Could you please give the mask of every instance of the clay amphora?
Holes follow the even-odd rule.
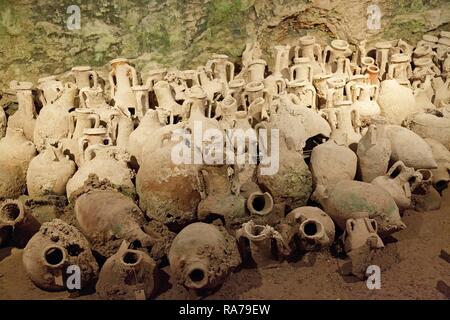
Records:
[[[218,102],[217,103],[216,111],[216,115],[219,119],[219,123],[222,129],[230,129],[234,127],[236,121],[237,103],[236,99],[230,95],[225,97],[222,101]],[[244,110],[245,114],[246,116],[246,112]]]
[[[293,94],[288,94],[286,95],[281,95],[279,98],[286,106],[292,114],[299,116],[301,122],[305,130],[306,134],[304,138],[308,139],[318,135],[322,135],[324,137],[329,137],[331,133],[331,129],[327,121],[316,111],[306,106],[302,102],[299,97]]]
[[[336,62],[339,57],[343,58],[347,58],[348,56],[352,54],[352,50],[350,49],[347,41],[338,39],[331,41],[331,45],[327,45],[324,49],[323,54],[323,62],[327,71],[333,73],[336,71]]]
[[[438,108],[443,108],[449,106],[450,106],[450,78],[447,78],[445,83],[441,77],[437,77],[432,80],[432,86],[435,92],[434,105]]]
[[[175,163],[172,159],[172,153],[175,148],[181,145],[171,141],[172,131],[177,129],[172,126],[166,126],[156,131],[148,142],[144,146],[142,152],[142,159],[139,170],[136,177],[136,187],[140,200],[139,206],[145,212],[154,219],[161,222],[169,224],[173,223],[182,225],[193,220],[199,203],[201,199],[200,192],[200,187],[198,179],[198,166],[191,164]]]
[[[388,65],[390,58],[393,46],[391,41],[382,41],[384,42],[379,42],[375,44],[376,50],[376,65],[378,66],[379,70],[379,79],[382,80],[385,78],[385,73],[387,73]]]
[[[279,142],[279,153],[280,155],[278,164],[279,168],[275,174],[269,175],[263,175],[261,169],[268,165],[262,161],[258,166],[258,170],[257,175],[258,183],[263,189],[268,191],[273,197],[275,204],[285,204],[292,208],[305,205],[311,194],[312,190],[312,175],[301,154],[293,150],[288,148],[284,136],[280,135],[278,140]],[[267,155],[271,152],[277,152],[275,146],[270,146],[272,149],[260,145],[260,147],[267,148]]]
[[[274,46],[275,54],[275,60],[273,72],[273,75],[277,77],[277,78],[282,77],[288,78],[289,76],[290,54],[291,46],[289,45],[276,45],[278,46]]]
[[[128,249],[129,245],[125,240],[120,247],[116,254],[107,259],[101,270],[98,281],[96,285],[96,291],[101,298],[107,300],[145,300],[150,298],[156,293],[158,276],[158,271],[155,261],[147,254],[141,251]]]
[[[96,72],[89,66],[76,66],[71,69],[70,75],[72,75],[75,77],[75,81],[76,85],[80,90],[84,88],[94,88],[98,87],[98,76]]]
[[[4,137],[6,133],[7,123],[7,119],[6,114],[4,111],[2,105],[0,108],[0,139]]]
[[[283,243],[284,241],[279,232],[269,225],[259,225],[251,220],[248,222],[244,223],[240,229],[236,231],[236,237],[240,246],[240,250],[244,256],[248,256],[256,266],[261,267],[273,264],[278,257],[276,253],[276,246],[274,246],[272,242]]]
[[[73,272],[69,267],[75,265],[81,269],[80,276],[81,276],[80,283],[82,289],[86,289],[93,285],[97,279],[99,267],[94,257],[91,252],[90,244],[79,230],[59,219],[54,219],[53,221],[44,223],[39,230],[30,240],[24,250],[23,255],[23,263],[25,271],[34,284],[43,290],[54,291],[59,291],[67,289],[68,278]]]
[[[346,100],[345,93],[344,93],[346,81],[342,78],[337,78],[333,77],[328,79],[327,80],[326,82],[328,86],[326,97],[326,108],[332,108],[336,106],[338,104]]]
[[[28,194],[33,197],[44,196],[51,194],[60,195],[65,195],[66,191],[66,185],[68,181],[76,171],[76,166],[74,162],[70,160],[68,156],[64,155],[62,151],[62,145],[60,144],[56,147],[48,144],[44,151],[34,158],[30,163],[27,173],[27,186]]]
[[[259,81],[263,81],[265,77],[265,72],[267,64],[266,60],[260,59],[253,59],[248,66],[245,79],[246,79],[247,84],[248,82]]]
[[[370,182],[377,177],[384,175],[387,171],[392,150],[391,149],[391,143],[387,135],[385,126],[370,125],[366,133],[359,142],[357,148],[357,153],[362,180],[365,182]]]
[[[37,115],[35,107],[33,100],[33,95],[32,91],[33,85],[31,82],[25,82],[11,81],[10,86],[11,90],[14,90],[16,94],[18,103],[18,109],[13,115],[9,116],[8,121],[8,128],[18,128],[23,130],[25,136],[28,140],[33,141],[33,138]]]
[[[414,132],[423,138],[430,138],[435,140],[439,142],[444,145],[448,149],[450,149],[450,119],[443,116],[443,114],[439,111],[435,110],[430,112],[418,113],[414,114],[406,120],[407,127]]]
[[[342,78],[346,80],[353,75],[352,69],[351,68],[351,64],[349,59],[344,57],[339,56],[336,59],[334,68],[333,77],[340,78]]]
[[[82,194],[76,199],[74,209],[76,219],[81,231],[85,234],[94,246],[94,249],[103,255],[108,257],[113,254],[116,247],[124,240],[131,242],[139,242],[140,246],[145,247],[150,247],[154,242],[151,236],[147,235],[142,229],[146,222],[144,213],[138,207],[130,198],[114,190],[109,189],[103,190],[95,189]],[[122,239],[117,242],[118,239]]]
[[[6,243],[9,239],[17,226],[18,228],[24,221],[26,217],[25,214],[25,209],[23,203],[17,200],[6,200],[0,203],[0,247]]]
[[[307,35],[300,38],[299,40],[300,46],[295,47],[295,58],[304,57],[309,59],[312,65],[313,73],[314,75],[321,74],[324,70],[322,62],[323,61],[322,54],[322,49],[320,45],[316,43],[315,38]],[[301,55],[300,53],[301,50]]]
[[[82,108],[80,109],[76,109],[69,114],[69,133],[67,139],[62,139],[64,154],[68,154],[72,160],[76,162],[77,165],[80,165],[81,161],[81,155],[80,151],[79,140],[84,136],[84,130],[94,128],[98,128],[100,124],[100,116],[92,109]]]
[[[266,97],[267,99],[267,91],[265,90],[265,86],[263,82],[250,82],[246,84],[245,89],[241,96],[241,102],[244,107],[244,108],[247,112],[249,106],[258,98],[262,98]]]
[[[418,135],[412,131],[400,126],[388,125],[386,127],[387,136],[391,143],[392,154],[391,155],[391,160],[396,161],[401,161],[408,167],[412,167],[416,169],[434,169],[438,167],[433,157],[431,149],[425,141]]]
[[[136,106],[135,115],[139,120],[143,120],[142,119],[146,113],[150,108],[149,101],[149,93],[150,89],[148,86],[142,85],[144,86],[133,86],[132,89],[136,97],[137,104]]]
[[[137,74],[135,68],[130,65],[128,60],[123,58],[118,58],[111,61],[110,64],[112,69],[109,75],[109,81],[111,89],[111,95],[114,99],[114,105],[123,111],[123,112],[128,113],[130,109],[135,109],[137,104],[135,96],[132,90],[132,86],[138,85]]]
[[[380,108],[377,102],[379,91],[379,86],[375,85],[367,84],[357,84],[352,87],[353,94],[352,92],[353,103],[352,106],[358,109],[360,116],[364,117],[368,117],[381,114]]]
[[[313,67],[310,58],[306,57],[301,57],[303,58],[295,58],[294,60],[294,64],[290,69],[290,81],[298,80],[299,81],[305,80],[312,84],[313,78]]]
[[[110,123],[111,133],[111,137],[113,141],[115,141],[116,146],[125,150],[127,147],[130,134],[134,131],[134,123],[132,119],[131,115],[125,113],[120,109],[114,107],[114,111],[116,112],[112,118]]]
[[[447,187],[448,183],[450,180],[449,169],[450,171],[450,151],[443,145],[437,141],[429,138],[424,139],[431,148],[434,158],[437,164],[437,169],[431,169],[433,180],[433,184],[436,189],[440,192]]]
[[[352,102],[348,101],[343,101],[337,104],[332,108],[322,109],[331,128],[331,139],[335,140],[338,144],[343,145],[350,146],[351,144],[358,143],[361,138],[361,123],[358,109],[352,105]]]
[[[442,199],[438,191],[434,188],[432,183],[433,179],[431,171],[426,169],[421,169],[416,172],[419,177],[417,181],[413,182],[411,187],[412,201],[413,206],[416,211],[428,211],[437,210],[441,207]]]
[[[411,187],[409,181],[415,174],[415,169],[406,167],[401,161],[396,161],[389,170],[386,175],[375,178],[371,183],[377,185],[385,190],[392,196],[400,210],[407,209],[411,207]]]
[[[230,81],[228,85],[228,92],[226,96],[230,95],[236,100],[236,104],[238,108],[242,106],[241,96],[244,91],[245,86],[246,82],[242,79],[235,79],[231,81]]]
[[[100,119],[103,123],[107,123],[111,118],[114,113],[112,108],[105,100],[103,90],[100,86],[93,88],[88,88],[86,87],[80,90],[79,94],[80,104],[80,109],[88,109],[95,113],[99,115]]]
[[[161,108],[167,111],[170,115],[170,119],[169,124],[174,124],[174,117],[181,115],[181,105],[176,102],[175,100],[168,82],[164,81],[160,81],[155,84],[153,88],[158,102],[158,108]]]
[[[63,91],[64,85],[61,81],[57,80],[56,76],[49,76],[38,79],[38,83],[37,88],[39,92],[39,99],[42,105],[46,105],[47,103],[51,103],[58,98],[61,91]]]
[[[288,83],[288,92],[297,96],[300,103],[307,107],[312,109],[317,110],[316,104],[317,96],[316,91],[314,87],[310,82],[303,80],[295,80]]]
[[[377,101],[381,109],[381,115],[385,116],[389,123],[399,125],[401,125],[407,116],[413,113],[423,111],[416,103],[412,90],[410,88],[400,85],[398,81],[394,80],[386,80],[381,83],[379,97]]]
[[[75,84],[71,83],[66,83],[63,88],[63,90],[58,98],[52,102],[43,106],[37,118],[33,136],[34,136],[34,142],[38,150],[43,150],[47,142],[52,143],[58,141],[67,137],[69,133],[69,111],[74,108],[74,100],[77,93],[77,88]]]
[[[224,282],[231,271],[241,263],[240,256],[237,247],[235,239],[228,234],[223,228],[220,229],[213,225],[199,222],[188,225],[174,238],[168,257],[170,265],[171,276],[179,283],[190,289],[203,289],[214,288]]]
[[[228,56],[224,54],[214,54],[211,60],[208,61],[207,66],[212,72],[214,78],[219,79],[225,83],[227,83],[234,79],[234,68],[235,70],[234,64],[230,61]]]
[[[67,184],[67,198],[70,199],[73,194],[82,187],[91,174],[96,174],[100,180],[108,179],[111,184],[118,186],[132,194],[134,191],[134,186],[132,181],[133,175],[132,171],[128,168],[127,164],[131,157],[125,152],[113,147],[96,143],[91,143],[87,141],[88,146],[82,154],[82,159],[81,164],[77,172],[69,180]]]
[[[366,74],[370,66],[375,66],[375,59],[371,57],[365,56],[363,57],[362,58],[360,63],[361,65],[361,69],[360,74]]]
[[[262,192],[259,188],[248,194],[246,205],[251,215],[256,216],[265,216],[269,214],[273,211],[274,207],[274,203],[273,198],[270,193],[266,192]],[[241,189],[241,195],[242,193],[242,187]]]
[[[200,172],[200,179],[205,194],[199,204],[198,207],[197,215],[200,220],[205,220],[211,215],[215,215],[223,217],[226,222],[232,221],[245,215],[245,199],[239,194],[235,194],[232,190],[232,183],[230,178],[228,175],[231,167],[227,166],[205,166]]]
[[[274,100],[271,107],[270,114],[270,125],[271,128],[275,128],[279,130],[280,136],[284,137],[284,141],[288,144],[288,148],[300,153],[302,152],[308,138],[308,133],[307,129],[311,128],[307,124],[299,125],[303,120],[301,114],[296,112],[298,110],[303,107],[303,108],[308,109],[292,100],[298,99],[297,97],[293,98],[293,95],[283,95],[278,99]],[[255,125],[255,128],[261,125],[264,129],[266,125],[265,121]],[[309,111],[313,112],[315,111],[311,110]]]
[[[26,192],[26,174],[30,161],[36,156],[36,149],[33,143],[25,138],[22,129],[12,128],[7,128],[6,136],[0,140],[0,198],[17,198]]]
[[[394,200],[389,193],[382,188],[373,184],[357,181],[343,180],[325,189],[323,186],[318,186],[315,191],[315,200],[318,200],[324,210],[342,230],[345,228],[347,219],[353,218],[368,217],[376,220],[379,227],[379,234],[383,236],[391,234],[406,227],[401,220],[398,208]]]
[[[198,79],[197,83],[202,87],[206,94],[209,101],[213,101],[215,96],[220,93],[223,96],[226,90],[226,85],[221,80],[213,78],[211,74],[207,71],[205,65],[197,68],[198,74]]]
[[[316,91],[318,99],[318,108],[320,109],[324,107],[327,101],[329,89],[328,82],[327,82],[332,76],[332,74],[325,74],[321,73],[323,74],[315,74],[313,78],[313,84],[316,89]]]
[[[410,62],[410,57],[405,54],[395,54],[391,56],[390,62],[386,76],[386,80],[394,79],[398,81],[402,85],[410,85],[409,79],[412,77],[412,68]]]
[[[198,83],[197,70],[191,69],[189,70],[184,70],[182,71],[182,75],[181,77],[187,89],[190,88],[195,85],[199,85]]]
[[[153,132],[154,132],[161,127],[156,110],[148,110],[145,115],[140,122],[139,126],[130,134],[128,141],[127,150],[130,155],[136,158],[137,162],[140,164],[142,161],[142,149],[144,145],[148,138],[152,136]]]
[[[345,94],[350,101],[354,101],[354,97],[353,96],[354,92],[353,87],[356,85],[363,85],[368,84],[369,80],[368,79],[368,75],[364,75],[358,74],[359,75],[354,75],[348,78],[348,79],[345,85]]]
[[[320,208],[306,206],[297,208],[291,211],[286,217],[295,227],[293,230],[300,240],[301,248],[306,251],[319,250],[327,248],[333,243],[335,236],[335,226],[333,220],[322,210]]]
[[[252,61],[257,60],[255,59],[260,59],[262,55],[262,51],[260,47],[260,45],[258,41],[250,40],[246,42],[246,46],[242,54],[242,64],[244,68],[248,68]]]
[[[371,249],[383,248],[384,246],[383,242],[377,233],[379,228],[375,219],[370,219],[365,217],[363,218],[357,218],[355,219],[351,218],[346,221],[345,232],[343,236],[345,251],[349,253],[358,249],[366,245],[369,245]]]
[[[312,174],[314,186],[319,185],[329,186],[342,180],[353,180],[355,176],[357,167],[357,158],[355,153],[345,145],[338,145],[334,140],[330,140],[317,146],[312,151],[310,161],[310,169]]]
[[[153,88],[156,83],[163,80],[167,73],[167,69],[165,68],[162,68],[158,69],[151,70],[148,72],[148,76],[145,82],[145,85],[149,87],[149,91],[153,91]]]
[[[368,75],[369,79],[369,83],[373,85],[380,85],[379,76],[379,69],[378,67],[374,65],[371,65],[367,67],[366,74]]]

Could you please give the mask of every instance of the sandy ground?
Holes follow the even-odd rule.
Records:
[[[440,257],[441,250],[450,247],[450,190],[445,190],[442,208],[437,211],[424,212],[406,211],[402,217],[408,228],[396,234],[385,242],[386,246],[380,254],[377,261],[382,269],[380,290],[369,290],[364,281],[360,281],[351,276],[344,276],[339,273],[339,267],[345,261],[334,257],[328,252],[308,254],[296,262],[285,262],[264,268],[256,269],[242,269],[232,275],[218,290],[207,297],[207,299],[450,299],[450,264]],[[0,249],[0,299],[72,299],[67,292],[52,293],[43,291],[34,286],[25,274],[22,264],[22,250],[7,247]],[[163,280],[157,299],[196,299],[194,295],[178,285],[171,285],[167,275]],[[96,294],[79,297],[77,299],[96,299]]]

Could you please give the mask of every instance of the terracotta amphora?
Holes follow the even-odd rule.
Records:
[[[400,160],[408,167],[412,167],[416,169],[433,169],[437,168],[437,164],[434,158],[430,147],[419,135],[408,129],[403,127],[392,125],[387,125],[386,130],[387,136],[391,143],[392,154],[391,155],[391,160],[396,161]]]
[[[37,83],[38,83],[37,87],[39,95],[39,100],[43,106],[47,104],[47,103],[51,103],[58,98],[61,91],[63,91],[64,83],[58,80],[56,76],[48,76],[44,77],[38,79]]]
[[[96,291],[101,298],[107,300],[146,300],[154,296],[157,290],[158,274],[158,270],[155,261],[146,253],[142,251],[129,249],[129,243],[125,241],[114,255],[107,259],[100,272],[98,281],[96,285]]]
[[[437,141],[429,138],[425,138],[425,140],[431,148],[434,158],[437,164],[437,169],[433,169],[431,170],[433,178],[433,184],[436,189],[440,192],[448,186],[448,182],[450,182],[450,177],[449,173],[450,167],[450,151],[443,145]]]
[[[310,160],[310,169],[312,174],[314,186],[321,185],[328,186],[343,180],[353,180],[355,177],[357,166],[357,157],[355,153],[345,145],[339,145],[332,139],[313,148]]]
[[[70,201],[76,191],[82,188],[89,175],[94,174],[98,176],[99,180],[107,179],[110,183],[123,189],[133,195],[135,189],[132,180],[134,176],[133,172],[127,167],[131,157],[125,151],[119,150],[115,147],[102,144],[96,141],[92,141],[92,137],[85,137],[80,140],[80,150],[84,150],[82,153],[82,160],[78,170],[69,180],[66,187],[67,197]],[[81,149],[85,143],[89,146],[85,149]],[[104,139],[100,135],[93,138]]]
[[[34,135],[34,131],[36,123],[37,115],[33,98],[33,84],[30,82],[25,82],[11,81],[10,86],[11,90],[15,91],[17,97],[18,105],[18,109],[13,115],[9,116],[8,121],[8,128],[18,128],[23,130],[25,136],[28,140],[33,141]]]
[[[23,222],[26,221],[25,207],[24,207],[23,203],[17,200],[6,200],[0,203],[0,247],[7,243],[7,242],[12,236],[16,228],[20,227]]]
[[[47,142],[51,143],[59,141],[67,137],[69,133],[69,113],[74,107],[75,102],[74,100],[77,93],[77,88],[75,84],[69,82],[64,85],[63,90],[58,97],[54,101],[43,106],[37,118],[33,136],[34,138],[34,142],[38,150],[43,150]]]
[[[6,136],[0,140],[0,198],[17,198],[25,193],[26,189],[26,174],[30,161],[36,156],[36,149],[33,143],[25,138],[22,128],[7,128]]]
[[[307,35],[300,38],[299,41],[299,46],[295,47],[295,58],[304,57],[309,59],[312,65],[313,73],[315,75],[320,74],[324,72],[322,53],[322,49],[320,45],[316,43],[315,37]]]
[[[189,225],[182,230],[175,238],[173,242],[168,256],[170,267],[171,275],[176,282],[190,289],[211,289],[215,288],[224,282],[232,270],[236,268],[241,262],[241,260],[235,239],[226,232],[223,228],[219,228],[211,224],[198,222]]]
[[[314,251],[328,248],[333,243],[335,236],[335,226],[333,221],[321,208],[305,206],[306,207],[300,207],[293,210],[285,217],[290,223],[294,227],[292,231],[300,240],[300,246],[303,251]]]
[[[324,210],[340,228],[344,229],[346,224],[347,219],[353,218],[368,217],[376,220],[379,227],[379,235],[386,236],[405,228],[405,224],[401,220],[399,210],[394,200],[389,193],[382,188],[373,184],[357,181],[343,180],[330,187],[326,188],[322,186],[317,187],[314,194],[314,200],[318,200]]]
[[[87,289],[93,286],[97,279],[99,267],[91,251],[91,247],[89,243],[82,233],[74,227],[59,219],[54,220],[43,224],[38,232],[30,240],[24,250],[23,255],[23,264],[26,273],[35,285],[44,290],[51,291],[60,291],[72,289],[67,287],[68,281],[68,277],[73,274],[73,265],[80,267],[80,282],[81,288]]]
[[[389,170],[386,175],[378,177],[371,181],[371,183],[377,185],[385,190],[392,196],[400,210],[407,209],[411,207],[411,186],[409,182],[410,179],[415,176],[415,169],[406,167],[401,161],[397,161],[397,162],[393,164]]]
[[[76,166],[74,162],[70,160],[68,156],[63,154],[61,142],[56,147],[48,144],[44,151],[42,152],[31,161],[27,173],[27,186],[28,194],[33,197],[45,196],[50,194],[61,195],[65,195],[66,191],[66,185],[68,181],[76,171]]]
[[[357,148],[357,152],[359,167],[361,173],[362,181],[366,182],[370,182],[377,177],[384,175],[387,171],[392,151],[391,148],[391,143],[386,132],[386,127],[377,125],[370,125],[368,129],[359,142]]]
[[[75,78],[75,83],[78,88],[78,89],[89,88],[94,88],[98,87],[98,76],[96,72],[89,66],[76,66],[71,69],[71,72],[68,74]]]
[[[279,232],[269,225],[262,225],[256,224],[252,219],[248,222],[244,223],[240,229],[236,231],[236,235],[242,255],[245,257],[258,267],[263,267],[275,263],[280,258],[280,254],[276,252],[278,246],[284,242],[284,240]]]
[[[140,248],[149,248],[155,243],[155,239],[145,233],[142,229],[146,223],[145,215],[134,202],[131,198],[113,189],[94,189],[83,193],[75,200],[74,211],[76,219],[80,229],[86,236],[93,245],[93,249],[105,257],[109,257],[114,254],[117,248],[123,240],[133,243]]]
[[[137,73],[134,67],[130,65],[128,60],[123,58],[118,58],[110,61],[111,69],[112,69],[109,74],[109,81],[111,89],[111,96],[114,100],[114,105],[122,110],[123,112],[128,113],[130,109],[135,109],[137,104],[135,96],[132,90],[132,86],[138,85]]]

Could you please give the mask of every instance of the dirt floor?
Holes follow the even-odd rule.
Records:
[[[405,211],[403,220],[409,228],[396,234],[385,242],[386,247],[380,252],[377,261],[381,268],[381,290],[369,290],[364,281],[360,281],[351,276],[344,276],[339,273],[339,267],[345,261],[336,258],[327,252],[321,253],[311,253],[296,262],[283,263],[260,269],[242,269],[231,275],[221,288],[207,297],[207,299],[450,299],[450,263],[444,260],[440,255],[442,249],[450,247],[450,190],[445,190],[443,204],[440,210],[427,212]],[[25,274],[22,264],[22,251],[15,248],[1,248],[0,253],[0,299],[72,299],[67,292],[53,293],[43,291],[34,286]],[[163,281],[157,299],[191,299],[196,298],[182,287],[170,284],[167,276]],[[96,294],[78,297],[78,299],[96,299]]]

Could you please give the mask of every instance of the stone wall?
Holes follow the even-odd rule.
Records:
[[[159,65],[183,68],[193,68],[205,62],[211,54],[218,52],[227,54],[237,62],[247,39],[259,39],[268,59],[271,60],[271,47],[276,43],[295,43],[299,37],[308,33],[317,37],[324,43],[331,38],[342,38],[353,42],[365,38],[372,42],[381,39],[392,39],[401,38],[414,43],[425,33],[435,34],[440,30],[450,30],[450,0],[248,0],[101,0],[91,1],[69,0],[0,0],[0,88],[6,88],[12,79],[35,81],[38,77],[51,74],[60,74],[75,65],[89,65],[106,70],[108,61],[119,56],[129,57],[141,72]],[[375,33],[368,32],[366,12],[368,4],[377,4],[382,10],[382,29]],[[66,9],[71,5],[78,5],[81,10],[81,30],[68,30],[66,22],[70,15]]]

